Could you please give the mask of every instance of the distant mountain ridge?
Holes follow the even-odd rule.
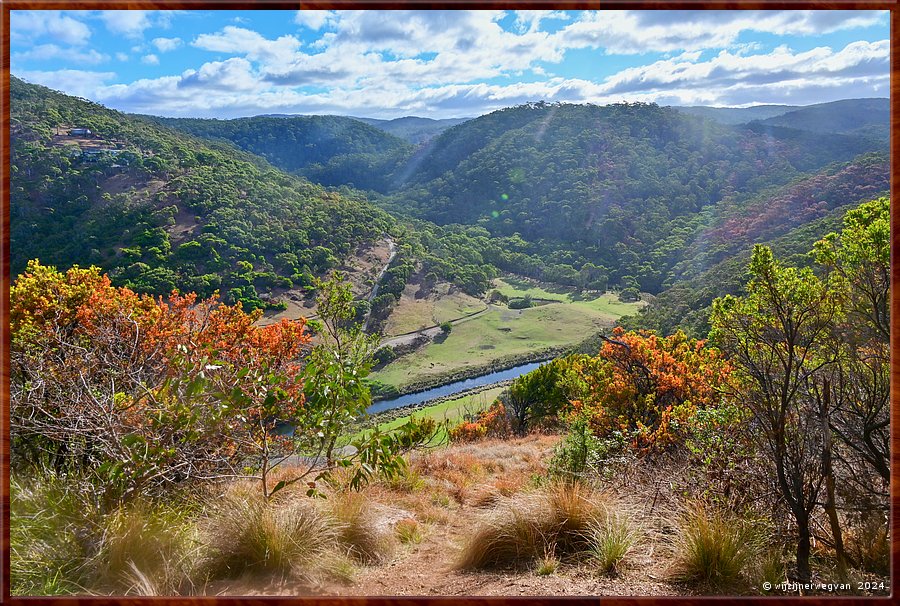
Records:
[[[802,106],[794,105],[760,105],[742,108],[698,106],[670,106],[682,113],[704,117],[722,124],[737,125],[758,122],[769,125],[818,132],[848,134],[873,133],[876,129],[882,136],[886,134],[890,109],[890,100],[886,98],[857,98]]]
[[[707,118],[722,124],[733,125],[745,124],[755,120],[763,120],[779,116],[801,107],[790,105],[760,105],[743,108],[696,106],[670,106],[675,110],[687,114]]]
[[[762,124],[803,130],[819,133],[828,133],[866,135],[874,136],[884,140],[888,140],[889,130],[885,128],[890,118],[890,101],[886,98],[870,98],[868,99],[851,99],[812,105],[797,108],[780,115],[761,120]]]
[[[381,129],[389,133],[402,138],[416,145],[423,143],[440,134],[448,128],[467,121],[472,118],[435,119],[410,116],[388,120],[368,118],[355,118],[358,120]]]

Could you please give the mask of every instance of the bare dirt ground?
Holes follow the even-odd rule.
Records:
[[[313,587],[308,583],[249,578],[209,585],[206,595],[453,596],[558,596],[623,595],[663,596],[686,595],[685,589],[666,582],[666,559],[657,540],[641,541],[628,557],[626,566],[616,576],[602,575],[590,561],[564,559],[556,571],[548,575],[539,575],[531,564],[516,570],[467,571],[456,568],[460,551],[473,531],[504,496],[528,489],[534,475],[544,475],[546,463],[558,438],[554,436],[532,435],[524,438],[506,441],[495,440],[435,450],[415,457],[410,464],[420,481],[407,487],[375,485],[365,491],[388,525],[402,519],[414,518],[424,530],[421,543],[400,545],[391,559],[382,565],[358,567],[350,583],[327,581]]]

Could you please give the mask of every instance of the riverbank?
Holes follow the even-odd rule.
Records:
[[[541,362],[550,360],[566,353],[572,349],[571,347],[553,347],[553,348],[502,357],[487,364],[468,367],[455,371],[438,375],[434,375],[397,387],[395,393],[385,394],[373,394],[373,404],[381,401],[394,399],[400,396],[418,393],[450,383],[472,379],[488,374],[505,370],[533,362]],[[403,358],[399,358],[391,364],[403,362]]]
[[[418,413],[427,414],[447,402],[453,402],[481,394],[495,389],[508,387],[515,379],[508,379],[466,389],[446,396],[441,396],[418,403],[401,406],[371,414],[371,418],[378,425],[391,422]]]

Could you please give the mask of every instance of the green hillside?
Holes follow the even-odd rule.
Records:
[[[502,269],[565,284],[578,285],[604,276],[611,285],[632,286],[648,292],[660,292],[691,241],[706,228],[712,211],[723,204],[736,205],[834,163],[850,161],[859,154],[887,148],[865,137],[821,134],[756,124],[731,127],[652,104],[622,104],[603,106],[536,103],[501,110],[452,127],[415,153],[402,174],[406,185],[383,201],[388,208],[441,224],[461,223],[480,226],[490,236],[502,238],[506,248],[488,259]],[[539,258],[544,266],[535,268],[534,257]]]
[[[330,186],[345,185],[365,190],[385,191],[393,185],[390,177],[413,148],[406,141],[383,130],[351,118],[336,116],[298,116],[294,117],[258,117],[227,120],[147,117],[158,123],[200,137],[225,140],[248,152],[261,156],[280,169],[306,177],[317,183]]]
[[[218,289],[230,300],[241,300],[249,307],[265,306],[261,297],[275,289],[309,284],[312,277],[327,272],[365,242],[381,237],[393,227],[390,217],[361,198],[334,193],[273,168],[258,157],[238,151],[231,145],[201,140],[150,121],[116,112],[84,100],[71,97],[11,78],[11,271],[16,276],[31,258],[61,266],[97,264],[118,282],[140,291],[162,294],[177,288],[207,295]],[[68,130],[75,127],[91,129],[88,137],[69,136]]]
[[[884,141],[888,140],[889,130],[890,103],[888,98],[871,98],[867,99],[851,99],[806,106],[763,120],[762,124],[803,130],[818,133],[852,134],[873,136]]]

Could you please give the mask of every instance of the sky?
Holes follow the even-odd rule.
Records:
[[[747,106],[761,104],[803,105],[849,98],[888,97],[890,46],[888,11],[378,11],[374,10],[224,11],[15,11],[10,11],[10,72],[19,77],[123,111],[156,115],[229,118],[273,113],[346,115],[387,119],[411,115],[435,118],[471,117],[532,101],[584,103],[655,102],[664,105]]]

